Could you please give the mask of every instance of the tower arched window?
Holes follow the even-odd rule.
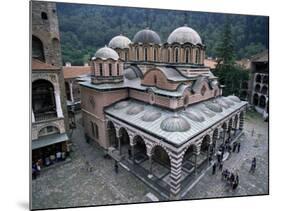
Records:
[[[147,48],[144,48],[144,60],[147,61],[148,59],[148,54],[147,56],[148,51],[147,53]]]
[[[175,63],[178,63],[179,55],[179,49],[177,47],[175,50]]]
[[[101,62],[99,65],[99,71],[101,77],[103,74],[103,66]]]
[[[44,20],[48,20],[48,17],[46,12],[41,12],[41,18]]]
[[[32,57],[42,61],[45,61],[44,52],[43,44],[40,39],[34,36],[32,36]]]
[[[112,76],[112,64],[110,62],[109,67],[109,76]]]
[[[157,61],[157,49],[154,49],[154,61]]]
[[[187,48],[185,51],[185,62],[188,63],[189,63],[189,50]]]

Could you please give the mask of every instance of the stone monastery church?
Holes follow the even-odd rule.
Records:
[[[223,142],[232,140],[242,133],[247,103],[234,96],[222,97],[222,88],[217,79],[208,68],[203,64],[206,48],[197,32],[186,25],[173,30],[167,40],[163,41],[156,32],[148,28],[138,31],[131,40],[121,34],[111,39],[108,45],[96,51],[95,55],[91,60],[91,76],[86,78],[80,83],[81,91],[81,103],[84,131],[87,138],[98,143],[113,159],[145,182],[162,195],[172,199],[177,199],[182,197],[186,189],[190,177],[195,177],[200,169],[209,167],[208,159]]]

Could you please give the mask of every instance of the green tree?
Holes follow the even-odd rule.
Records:
[[[223,95],[226,96],[234,94],[234,95],[239,96],[240,96],[240,92],[242,85],[243,82],[248,80],[249,79],[249,75],[248,71],[243,69],[242,67],[235,64],[235,56],[233,48],[233,42],[231,28],[229,19],[227,19],[225,24],[224,26],[224,30],[221,37],[221,41],[217,49],[219,57],[220,57],[220,61],[216,68],[215,73],[218,77],[221,84],[225,85],[225,87],[223,91]]]

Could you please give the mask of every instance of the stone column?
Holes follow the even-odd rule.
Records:
[[[71,81],[69,82],[70,94],[71,102],[74,102],[73,91],[73,82]]]
[[[244,124],[244,113],[241,117],[240,115],[239,128],[241,130],[243,130]]]
[[[60,92],[59,90],[55,90],[54,92],[56,104],[56,107],[57,117],[63,117],[63,114],[61,104]]]
[[[182,174],[182,162],[183,158],[182,153],[180,154],[171,154],[170,159],[171,166],[170,177],[170,199],[180,199],[181,184]]]
[[[195,171],[194,169],[195,176],[197,173],[197,153],[195,153],[195,164],[194,162],[195,166]]]
[[[117,136],[118,144],[119,155],[121,156],[122,152],[121,151],[121,137],[119,136]]]
[[[149,159],[149,174],[147,176],[148,178],[152,178],[153,177],[152,170],[152,154],[147,154],[147,155]]]
[[[32,123],[36,122],[35,121],[35,118],[34,113],[32,108]]]

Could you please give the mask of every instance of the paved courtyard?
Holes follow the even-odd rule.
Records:
[[[142,202],[146,201],[145,195],[150,192],[161,199],[161,196],[156,193],[142,182],[125,169],[119,168],[119,174],[115,173],[113,168],[114,162],[110,159],[104,158],[104,154],[102,150],[95,145],[86,143],[81,125],[79,123],[77,128],[73,133],[72,137],[73,143],[73,151],[71,155],[71,161],[42,170],[41,174],[37,179],[32,181],[32,205],[34,209],[81,206],[112,204]],[[201,175],[199,173],[200,180],[196,181],[186,193],[184,199],[204,198],[245,195],[268,194],[268,123],[263,121],[257,114],[251,112],[247,114],[245,122],[245,134],[241,138],[241,149],[240,153],[232,153],[231,157],[225,162],[224,167],[231,169],[238,169],[240,177],[240,183],[236,191],[229,190],[221,178],[220,172],[213,176],[210,169]],[[254,174],[249,174],[249,169],[251,164],[251,160],[255,155],[257,159],[257,168]],[[81,121],[77,115],[78,123]],[[254,135],[251,134],[254,127]],[[92,167],[92,171],[87,170]]]

